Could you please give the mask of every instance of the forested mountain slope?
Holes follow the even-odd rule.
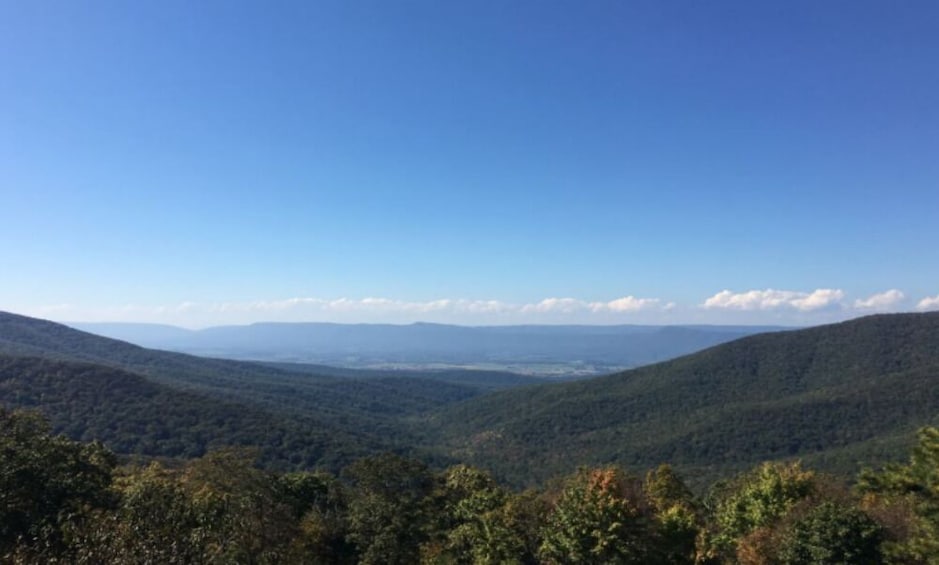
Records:
[[[613,462],[645,468],[666,461],[701,474],[748,466],[761,460],[799,456],[820,461],[830,469],[849,471],[858,458],[901,454],[916,427],[935,421],[939,411],[939,313],[870,316],[834,325],[751,336],[674,360],[586,381],[504,391],[445,408],[433,418],[434,426],[455,457],[489,467],[517,483],[548,477],[583,464]]]
[[[0,355],[0,406],[42,410],[55,428],[70,437],[84,441],[99,440],[118,453],[185,458],[198,457],[213,448],[238,445],[259,447],[262,460],[277,467],[305,467],[320,466],[336,468],[360,456],[386,447],[372,438],[330,425],[313,416],[286,418],[255,407],[214,399],[153,382],[139,375],[101,365],[36,358]]]

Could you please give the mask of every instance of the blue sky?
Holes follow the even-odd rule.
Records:
[[[132,2],[0,2],[0,309],[69,321],[134,320],[197,326],[270,320],[491,323],[822,323],[872,312],[939,309],[939,6],[934,2],[556,2],[540,1]]]

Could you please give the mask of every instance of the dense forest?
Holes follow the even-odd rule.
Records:
[[[585,467],[542,488],[518,492],[505,488],[479,469],[459,464],[437,472],[418,461],[387,453],[357,460],[336,475],[320,472],[275,473],[255,466],[251,450],[222,449],[179,465],[119,466],[115,455],[98,443],[79,443],[53,433],[38,413],[0,410],[0,559],[13,563],[337,563],[396,564],[433,563],[631,563],[642,564],[719,563],[767,564],[846,563],[939,563],[939,429],[923,428],[909,462],[863,473],[852,487],[794,463],[766,463],[712,486],[704,496],[695,496],[670,466],[660,465],[639,478],[615,466]]]
[[[590,380],[510,390],[479,397],[438,410],[429,429],[439,433],[433,440],[445,445],[463,461],[493,470],[515,484],[533,484],[582,464],[616,463],[628,467],[650,467],[667,460],[687,474],[706,482],[765,460],[800,457],[824,470],[851,476],[859,470],[859,464],[901,458],[918,426],[939,424],[939,313],[870,316],[846,322],[807,329],[754,335],[674,360]]]

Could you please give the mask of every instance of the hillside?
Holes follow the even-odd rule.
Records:
[[[99,440],[118,453],[151,456],[190,458],[203,455],[210,449],[229,445],[260,446],[262,461],[278,467],[296,466],[337,468],[355,458],[385,447],[373,439],[326,424],[312,416],[300,418],[285,418],[254,407],[209,398],[152,382],[139,375],[101,365],[26,357],[0,356],[0,407],[38,409],[46,415],[55,429],[75,439],[86,441]]]
[[[496,393],[441,410],[433,418],[431,427],[440,430],[434,441],[445,443],[454,457],[488,467],[514,482],[537,481],[584,464],[615,462],[640,469],[667,461],[706,478],[767,459],[800,457],[819,462],[832,471],[851,471],[858,459],[872,457],[868,463],[903,452],[916,427],[935,421],[939,411],[939,313],[872,316],[829,326],[751,336],[674,360],[587,381],[533,387]]]

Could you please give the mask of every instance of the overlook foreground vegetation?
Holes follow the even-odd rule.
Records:
[[[82,444],[52,434],[36,413],[0,411],[0,556],[8,563],[340,563],[401,564],[424,563],[620,563],[653,564],[704,563],[939,563],[939,429],[924,428],[909,463],[861,475],[854,489],[795,464],[767,463],[712,487],[705,497],[695,497],[668,465],[659,466],[640,479],[615,466],[582,469],[543,488],[519,493],[504,489],[485,472],[461,464],[436,473],[418,461],[388,454],[362,459],[346,467],[338,477],[324,472],[273,473],[256,468],[247,451],[220,450],[174,468],[155,463],[144,466],[116,466],[116,456],[98,443]]]

